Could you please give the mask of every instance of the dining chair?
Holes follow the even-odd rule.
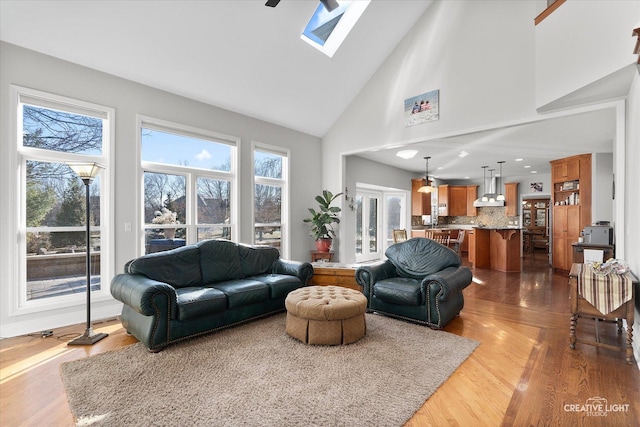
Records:
[[[450,242],[450,232],[446,231],[434,231],[433,234],[432,240],[433,240],[443,245],[448,247]]]
[[[451,245],[453,250],[461,256],[462,255],[461,250],[462,244],[464,240],[465,234],[465,230],[458,230],[458,235],[456,239],[452,240]]]
[[[393,237],[394,243],[402,242],[407,240],[407,234],[406,229],[394,229],[393,232]]]

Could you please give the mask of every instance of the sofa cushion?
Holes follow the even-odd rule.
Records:
[[[178,319],[182,321],[195,318],[215,312],[220,312],[226,310],[227,306],[227,299],[225,294],[221,291],[215,288],[195,287],[190,287],[186,288],[181,288],[176,290],[177,300]]]
[[[402,277],[406,277],[420,279],[451,266],[457,267],[461,265],[461,258],[456,252],[430,239],[424,238],[412,238],[412,239],[389,246],[385,252],[388,259],[396,268],[397,274]]]
[[[212,287],[221,291],[226,295],[229,309],[235,308],[268,300],[269,298],[269,288],[267,284],[256,280],[241,279],[239,280],[232,280],[224,282],[207,285],[207,287]]]
[[[151,279],[166,283],[176,288],[200,286],[202,283],[202,279],[200,265],[200,252],[198,248],[193,246],[186,246],[167,251],[154,253],[142,256],[128,263],[126,272],[130,274],[142,274]]]
[[[237,244],[227,240],[218,239],[214,240],[204,240],[196,244],[200,250],[202,274],[202,280],[204,284],[209,284],[231,280],[240,279],[244,277],[242,272]]]
[[[279,251],[277,248],[269,246],[251,246],[239,244],[238,249],[241,267],[244,277],[256,276],[266,274],[271,272],[274,264],[279,258]]]
[[[390,303],[402,305],[411,305],[416,306],[424,303],[421,291],[420,280],[403,277],[396,277],[394,278],[382,280],[375,283],[373,289],[373,293],[375,297],[383,301]]]
[[[303,285],[301,281],[298,277],[294,276],[278,274],[269,274],[265,275],[251,277],[250,279],[262,282],[268,285],[270,290],[270,299],[284,299],[290,292],[299,288]]]

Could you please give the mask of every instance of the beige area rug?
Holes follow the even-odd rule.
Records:
[[[149,353],[140,342],[125,348],[62,364],[61,371],[71,409],[79,425],[136,426],[399,426],[406,422],[471,353],[479,345],[476,341],[379,315],[367,314],[367,335],[358,342],[345,346],[308,346],[286,335],[284,313],[171,346],[159,353]]]

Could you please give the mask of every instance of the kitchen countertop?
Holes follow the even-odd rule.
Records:
[[[447,230],[445,229],[453,230],[462,229],[467,230],[471,230],[474,226],[470,224],[447,224],[445,225],[437,225],[433,227],[429,225],[421,226],[412,226],[411,229],[416,231],[421,230],[428,230],[432,229],[435,230]]]
[[[479,229],[498,230],[521,230],[524,228],[517,226],[501,226],[503,227],[495,226],[474,226],[471,228]]]

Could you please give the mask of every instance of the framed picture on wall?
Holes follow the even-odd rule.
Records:
[[[542,192],[543,190],[543,183],[541,182],[532,182],[530,185],[530,190],[533,192]]]
[[[430,121],[439,120],[439,89],[409,98],[404,101],[404,115],[405,127],[408,127]]]

